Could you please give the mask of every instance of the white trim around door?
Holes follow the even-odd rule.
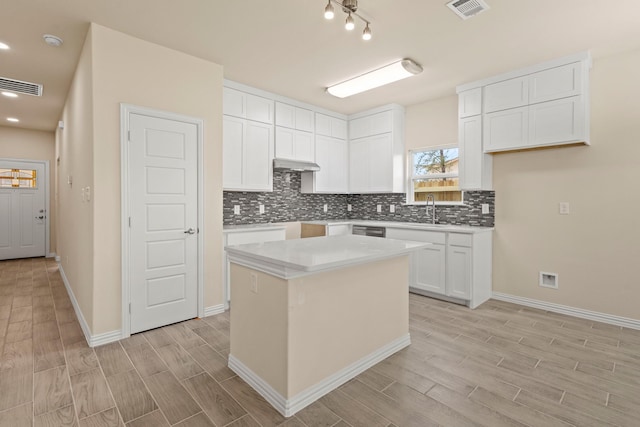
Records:
[[[137,114],[157,118],[177,121],[197,125],[197,150],[198,158],[197,162],[198,168],[197,175],[198,231],[197,236],[198,258],[197,262],[198,300],[198,317],[204,317],[204,232],[204,177],[203,146],[204,120],[184,115],[128,104],[120,103],[121,129],[120,141],[121,153],[121,269],[122,291],[122,320],[121,337],[126,338],[131,335],[130,292],[130,229],[128,225],[128,219],[130,215],[129,196],[129,153],[128,146],[130,122],[130,114]]]

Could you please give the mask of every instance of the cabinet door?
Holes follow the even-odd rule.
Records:
[[[528,138],[529,107],[522,107],[486,114],[484,115],[483,126],[483,140],[485,152],[498,151],[510,149],[526,147]]]
[[[244,131],[244,120],[231,117],[223,116],[223,189],[237,189],[242,188],[243,147]]]
[[[393,124],[393,115],[392,111],[386,111],[382,112],[369,116],[370,124],[370,135],[376,135],[391,132]]]
[[[478,88],[465,91],[460,93],[459,96],[458,108],[459,118],[463,118],[477,115],[481,114],[482,106],[482,88]]]
[[[277,126],[275,129],[275,157],[277,158],[294,159],[294,144],[295,132],[293,129]]]
[[[447,246],[446,263],[447,267],[446,272],[446,295],[452,297],[468,300],[470,297],[472,265],[471,257],[472,253],[471,248],[455,246]]]
[[[528,104],[528,76],[524,76],[488,85],[484,87],[483,102],[484,100],[484,112],[486,113],[524,106]]]
[[[529,104],[554,100],[573,96],[580,95],[582,90],[582,70],[581,63],[573,63],[566,65],[546,70],[532,74],[529,78]]]
[[[313,133],[301,131],[296,131],[294,135],[294,158],[297,160],[308,161],[313,162],[315,159],[314,141],[314,137]]]
[[[361,139],[350,142],[349,163],[349,191],[352,193],[365,193],[369,191],[369,182],[368,178],[369,174],[369,151],[367,142],[367,139]]]
[[[533,105],[529,106],[529,145],[533,147],[542,145],[577,142],[584,141],[584,121],[585,117],[584,110],[584,103],[581,96],[572,97],[556,100]]]
[[[332,132],[331,125],[332,117],[320,113],[316,113],[315,118],[315,129],[316,135],[332,136]]]
[[[366,138],[369,153],[368,156],[369,161],[368,164],[369,169],[368,172],[369,191],[376,192],[389,192],[393,191],[393,151],[391,134],[388,133]]]
[[[347,138],[347,124],[346,120],[335,118],[331,118],[331,137],[346,140]]]
[[[275,105],[275,123],[277,126],[281,126],[293,129],[295,128],[295,107],[284,103],[276,102]]]
[[[308,132],[314,132],[314,112],[310,110],[305,109],[296,107],[295,110],[295,129]]]
[[[321,169],[315,173],[315,191],[327,193],[344,193],[348,192],[348,177],[347,173],[348,167],[348,146],[346,141],[338,139],[321,136],[316,136],[315,150],[316,156],[315,160],[319,165]]]
[[[243,149],[243,188],[254,190],[272,191],[272,172],[273,150],[273,127],[270,125],[246,121],[245,142]]]
[[[353,119],[349,121],[349,139],[353,140],[367,136],[371,135],[370,122],[369,117],[363,117],[361,118]]]
[[[482,148],[482,119],[479,115],[459,120],[459,173],[460,189],[475,190],[482,188],[482,172],[484,155]]]
[[[245,93],[231,88],[223,87],[223,114],[241,118],[245,118]]]
[[[444,295],[446,291],[446,249],[444,245],[435,244],[424,249],[417,251],[412,259],[413,263],[413,276],[412,287]]]
[[[274,103],[273,101],[262,97],[249,94],[246,94],[246,118],[250,120],[258,121],[271,124],[273,123],[273,115]]]

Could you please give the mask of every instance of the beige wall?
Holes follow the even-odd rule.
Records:
[[[94,124],[94,154],[93,158],[94,186],[94,303],[95,307],[92,328],[94,334],[121,329],[120,154],[120,103],[127,103],[204,119],[204,206],[204,229],[205,307],[223,304],[221,265],[222,255],[222,189],[221,170],[222,136],[222,67],[218,65],[114,31],[92,23],[93,51]]]
[[[76,71],[66,100],[61,119],[65,122],[65,128],[56,132],[56,156],[60,159],[56,173],[56,203],[59,214],[57,223],[58,237],[57,253],[60,257],[62,266],[85,319],[91,328],[93,316],[93,244],[94,240],[93,203],[83,202],[81,196],[81,189],[88,186],[93,188],[93,139],[92,54],[92,37],[90,32],[86,38]],[[72,184],[68,185],[68,177],[72,177]]]
[[[640,276],[637,216],[640,209],[640,192],[636,187],[640,180],[640,128],[636,122],[640,105],[640,82],[635,75],[640,65],[640,50],[622,54],[594,61],[591,77],[591,146],[572,147],[494,155],[493,179],[496,196],[496,230],[494,234],[493,267],[493,291],[636,319],[640,319],[640,287],[636,285]],[[457,141],[457,96],[445,98],[406,108],[407,149],[437,144],[434,140]],[[538,287],[538,272],[542,271],[559,273],[559,290]],[[571,214],[567,216],[558,215],[558,202],[570,202]]]
[[[53,132],[30,130],[12,127],[8,127],[0,126],[0,157],[5,158],[40,160],[44,160],[49,161],[49,176],[50,181],[49,185],[50,199],[49,216],[50,224],[50,253],[56,252],[56,233],[55,186],[55,136]]]

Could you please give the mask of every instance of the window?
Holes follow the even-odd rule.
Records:
[[[412,169],[411,176],[411,189],[408,202],[413,203],[426,202],[427,194],[433,194],[435,202],[445,203],[462,203],[462,192],[459,187],[459,163],[458,146],[444,146],[442,147],[431,147],[425,150],[410,151]]]
[[[36,170],[10,169],[6,169],[0,168],[0,188],[36,188],[37,184],[36,177]]]

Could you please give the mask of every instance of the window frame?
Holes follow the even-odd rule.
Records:
[[[414,205],[425,206],[428,202],[416,201],[414,199],[414,181],[422,179],[460,178],[460,171],[457,173],[442,173],[423,175],[414,175],[414,157],[416,153],[427,151],[433,151],[443,149],[447,149],[458,148],[458,153],[460,154],[459,144],[443,144],[412,149],[408,150],[407,166],[408,176],[407,182],[406,203],[408,205]],[[465,205],[464,200],[464,190],[459,189],[462,201],[435,201],[435,205],[448,206],[458,206]]]

